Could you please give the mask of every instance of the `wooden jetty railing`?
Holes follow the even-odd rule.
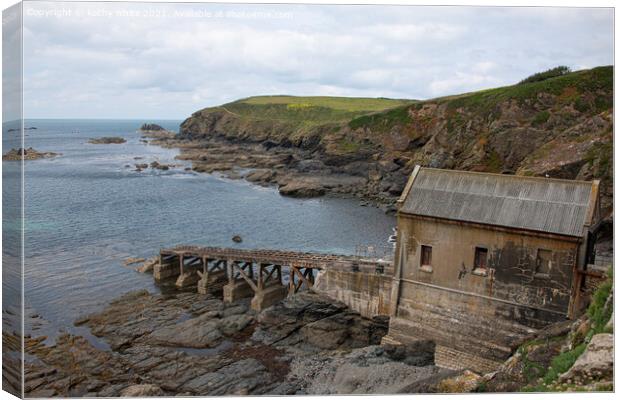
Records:
[[[253,294],[252,307],[259,310],[272,304],[289,294],[296,293],[304,287],[309,288],[313,286],[315,281],[315,270],[334,269],[353,271],[361,271],[385,274],[391,273],[391,261],[352,256],[290,251],[257,249],[253,250],[215,247],[178,246],[173,248],[160,249],[159,264],[154,267],[154,276],[156,280],[176,277],[176,285],[181,288],[196,284],[199,293],[215,292],[223,289],[224,301],[232,302],[239,298],[247,297]],[[288,269],[288,287],[283,284],[283,267]]]

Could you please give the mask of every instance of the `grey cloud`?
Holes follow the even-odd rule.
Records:
[[[70,9],[73,15],[64,17],[25,15],[25,112],[28,117],[183,118],[197,109],[248,96],[263,94],[378,96],[408,98],[429,98],[513,83],[534,72],[561,64],[579,68],[613,63],[613,12],[609,9],[354,6],[256,5],[112,3],[38,3],[29,3],[31,8],[45,12],[60,8]],[[88,13],[145,13],[153,10],[166,13],[166,17],[87,17]],[[215,16],[230,11],[234,11],[233,17],[221,18]]]

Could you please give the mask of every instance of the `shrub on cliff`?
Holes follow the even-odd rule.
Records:
[[[559,67],[552,68],[543,72],[536,73],[530,76],[519,82],[519,84],[523,84],[528,83],[543,81],[547,79],[565,75],[571,72],[570,68],[566,66],[557,66]]]
[[[592,326],[592,332],[589,332],[589,337],[606,331],[605,327],[612,315],[613,311],[613,302],[608,302],[608,297],[612,294],[613,284],[613,269],[610,268],[608,275],[608,279],[602,284],[598,288],[593,295],[591,303],[587,310],[587,314]]]

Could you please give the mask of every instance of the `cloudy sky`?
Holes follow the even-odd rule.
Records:
[[[24,10],[24,109],[27,118],[121,118],[182,119],[198,109],[253,95],[273,94],[358,96],[424,99],[515,83],[530,74],[559,65],[580,69],[613,64],[613,13],[612,9],[343,6],[108,3],[25,3]]]

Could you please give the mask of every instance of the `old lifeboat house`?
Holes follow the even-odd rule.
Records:
[[[436,364],[451,368],[469,368],[480,373],[492,370],[509,357],[519,339],[551,323],[575,317],[583,310],[583,287],[588,274],[587,267],[593,245],[592,230],[599,218],[598,181],[591,182],[425,168],[416,166],[398,203],[398,231],[391,298],[389,334],[383,340],[388,343],[405,343],[421,339],[433,339],[436,343]]]

